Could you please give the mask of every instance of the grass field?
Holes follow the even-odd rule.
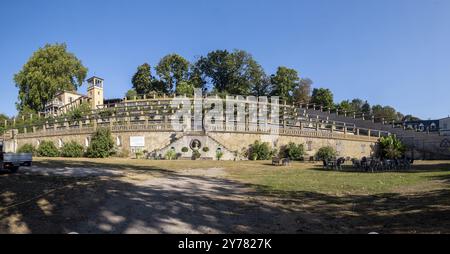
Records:
[[[62,175],[30,173],[25,169],[17,174],[0,174],[0,233],[66,232],[74,228],[81,231],[100,233],[104,232],[125,233],[138,221],[147,223],[136,232],[175,232],[274,233],[365,233],[372,231],[387,233],[450,233],[450,161],[417,161],[411,170],[373,173],[357,172],[347,169],[340,171],[323,170],[319,164],[295,162],[286,167],[272,166],[269,161],[157,161],[113,158],[107,159],[86,159],[36,158],[33,169],[47,171],[82,172],[89,169],[91,173],[103,171],[102,175]],[[108,230],[104,229],[104,215],[113,211],[125,218],[122,226],[112,225]],[[174,227],[173,222],[166,228],[161,226],[174,219],[185,223]],[[157,224],[155,218],[161,219]]]
[[[280,167],[271,166],[271,161],[177,161],[122,159],[115,158],[109,159],[63,159],[37,158],[35,165],[57,168],[67,166],[98,167],[145,171],[151,173],[157,173],[163,170],[175,171],[193,169],[223,168],[228,174],[222,177],[256,185],[262,190],[267,191],[308,191],[335,195],[368,194],[376,194],[394,192],[426,191],[438,188],[447,188],[446,179],[450,177],[450,161],[417,161],[411,170],[402,170],[394,172],[388,172],[370,173],[351,170],[334,171],[322,169],[320,163],[316,164],[299,162],[293,162],[290,166]]]

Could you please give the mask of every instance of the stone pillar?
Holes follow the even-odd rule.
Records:
[[[97,119],[95,117],[91,120],[93,120],[93,127],[95,131],[97,128]]]
[[[371,118],[373,124],[375,121],[375,117],[373,116]]]
[[[34,125],[32,128],[33,133],[37,132],[36,131],[36,127]]]
[[[25,127],[24,126],[23,130],[26,135],[27,132],[27,128]]]
[[[371,131],[372,130],[368,129],[368,134],[369,138],[371,135]]]
[[[145,118],[145,126],[147,129],[149,122],[149,118],[148,120],[149,117],[148,116],[144,116]]]
[[[358,135],[360,135],[360,131],[358,127],[356,130],[356,135],[360,136]]]
[[[300,122],[300,130],[303,130],[303,122]]]

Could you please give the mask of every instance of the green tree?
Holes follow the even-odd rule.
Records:
[[[19,89],[18,101],[16,104],[19,111],[30,109],[34,111],[42,111],[45,105],[48,101],[52,100],[55,94],[60,91],[67,90],[73,91],[82,85],[87,73],[87,68],[83,66],[80,60],[73,54],[68,52],[65,44],[47,44],[42,48],[38,49],[31,57],[19,73],[15,74],[14,79],[16,85]]]
[[[148,63],[144,63],[137,68],[137,72],[133,75],[132,80],[132,84],[135,91],[139,94],[145,94],[149,93],[152,89],[152,84],[153,78],[151,74],[151,68],[149,64]]]
[[[279,96],[281,101],[285,100],[286,101],[292,101],[292,94],[294,89],[299,83],[300,79],[297,71],[296,70],[281,66],[282,67],[278,67],[276,74],[272,75],[271,78],[272,91],[272,95]]]
[[[352,111],[352,105],[350,101],[348,100],[343,100],[342,102],[336,105],[337,108],[342,111],[346,111],[348,112]]]
[[[251,54],[241,50],[235,50],[231,53],[226,50],[218,50],[207,53],[209,54],[205,57],[201,57],[195,64],[197,70],[199,70],[202,75],[204,82],[212,84],[213,93],[220,94],[251,95],[249,94],[260,95],[267,95],[268,91],[268,79],[265,74],[263,69],[252,56]]]
[[[293,93],[293,102],[298,104],[309,103],[311,99],[311,88],[313,83],[311,79],[301,79],[298,86],[295,87]]]
[[[329,146],[324,146],[326,147],[322,147],[317,151],[316,156],[316,158],[320,160],[328,160],[333,158],[336,157],[337,153],[335,149],[334,148]]]
[[[178,84],[182,81],[188,81],[189,62],[181,56],[176,54],[171,54],[162,58],[158,64],[155,68],[158,75],[165,84],[168,91],[170,92],[174,92]]]
[[[389,136],[380,138],[379,145],[379,149],[380,155],[382,159],[386,158],[389,159],[396,159],[402,157],[405,151],[405,147],[403,143],[396,137],[392,135]]]
[[[371,108],[370,104],[366,101],[365,101],[361,108],[361,112],[365,114],[370,114],[371,112]]]
[[[261,142],[257,140],[251,145],[249,155],[251,160],[267,160],[272,156],[272,152],[270,148],[269,143],[265,142]]]
[[[181,95],[193,95],[194,93],[194,87],[190,82],[184,81],[179,82],[179,83],[176,88],[176,94]]]
[[[205,76],[200,67],[198,63],[190,65],[189,80],[188,82],[193,85],[194,88],[201,88],[204,93],[208,92],[207,91]]]
[[[289,158],[292,160],[298,160],[302,159],[305,153],[304,145],[302,144],[296,144],[292,142],[289,142],[287,146],[284,149],[284,156]]]
[[[312,103],[319,105],[321,105],[327,108],[330,108],[334,106],[333,98],[333,94],[329,89],[321,88],[315,88],[312,93],[311,102]]]
[[[400,120],[404,121],[420,121],[421,119],[412,115],[407,115],[403,117],[404,118]]]
[[[135,89],[131,89],[129,90],[128,90],[126,94],[126,98],[129,100],[131,100],[138,96],[138,94]]]
[[[110,129],[106,128],[99,128],[94,134],[88,148],[86,153],[87,157],[92,158],[104,158],[108,157],[112,154],[114,146],[114,142],[111,133]]]
[[[372,112],[373,116],[377,119],[381,119],[383,118],[388,121],[395,120],[397,120],[399,116],[394,108],[389,106],[374,105],[372,108]]]
[[[356,98],[354,99],[350,102],[350,104],[351,110],[349,111],[358,112],[362,112],[363,110],[364,101],[360,99]]]

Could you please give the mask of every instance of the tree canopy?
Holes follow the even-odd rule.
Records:
[[[333,99],[333,94],[331,91],[331,90],[323,88],[315,88],[312,93],[311,102],[318,105],[321,105],[327,108],[332,108],[334,104]]]
[[[149,64],[148,63],[144,63],[137,68],[137,72],[133,75],[132,80],[132,84],[135,91],[139,94],[145,94],[149,93],[152,89],[152,81],[151,68]]]
[[[189,68],[189,63],[186,59],[179,55],[175,54],[171,54],[162,58],[158,64],[155,68],[156,72],[161,79],[164,83],[167,91],[173,92],[178,84],[183,81],[187,81]]]
[[[88,70],[74,54],[67,51],[67,46],[64,44],[47,44],[42,48],[38,49],[31,57],[19,73],[15,74],[14,79],[16,85],[19,89],[18,101],[16,104],[18,111],[31,110],[36,112],[43,110],[46,103],[53,99],[54,95],[58,92],[66,90],[72,91],[81,86],[86,76]]]
[[[348,99],[335,103],[333,92],[326,88],[313,88],[313,80],[300,76],[297,70],[283,66],[278,67],[275,73],[271,75],[266,74],[262,66],[248,52],[241,50],[215,50],[210,52],[205,56],[200,56],[192,63],[181,56],[176,54],[170,54],[163,57],[154,68],[157,75],[152,77],[150,65],[146,63],[138,67],[132,79],[133,89],[128,91],[127,95],[130,99],[137,95],[153,93],[162,94],[171,93],[192,95],[195,88],[201,88],[205,94],[230,95],[278,96],[282,100],[295,104],[312,103],[332,109],[337,109],[348,112],[363,113],[367,115],[371,114],[380,119],[394,120],[417,119],[409,114],[407,118],[390,106],[376,105],[372,107],[368,102],[359,98]]]
[[[282,67],[278,67],[276,74],[271,76],[272,92],[273,95],[277,95],[282,100],[291,101],[293,90],[297,86],[300,79],[297,71],[296,70],[281,66]]]
[[[293,95],[293,102],[302,104],[303,103],[309,103],[311,99],[312,86],[313,82],[311,79],[305,78],[306,79],[301,79],[298,86],[294,88]]]

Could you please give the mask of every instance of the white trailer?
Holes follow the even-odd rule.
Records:
[[[31,166],[32,164],[32,154],[30,153],[4,153],[3,146],[3,142],[0,141],[0,170],[5,169],[9,170],[12,172],[17,172],[20,166]]]

